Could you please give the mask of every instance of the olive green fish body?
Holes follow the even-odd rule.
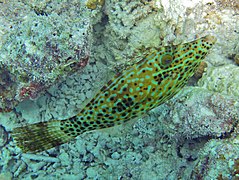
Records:
[[[79,114],[68,119],[61,121],[57,120],[20,127],[13,130],[13,136],[16,140],[18,144],[25,152],[27,151],[36,152],[45,150],[67,142],[77,136],[87,131],[105,128],[120,124],[136,117],[140,117],[148,111],[158,106],[171,98],[176,94],[184,87],[188,80],[194,73],[216,40],[213,36],[207,36],[188,43],[163,47],[156,49],[151,49],[147,55],[143,57],[141,61],[128,68],[119,75],[116,76],[105,85],[87,105],[83,109]],[[40,135],[37,133],[41,130],[43,133]]]

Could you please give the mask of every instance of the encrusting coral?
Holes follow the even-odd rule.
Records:
[[[66,2],[61,2],[59,9],[54,9],[50,8],[55,2],[43,3],[45,8],[41,7],[41,3],[33,5],[26,2],[18,2],[14,3],[8,1],[1,4],[0,15],[0,37],[1,41],[0,48],[0,96],[3,97],[0,102],[0,111],[7,111],[13,108],[18,103],[27,99],[36,99],[47,89],[52,85],[64,80],[68,76],[84,68],[88,62],[90,51],[90,46],[89,37],[91,33],[91,29],[89,25],[89,15],[81,2],[73,1],[71,11],[59,11],[66,6]],[[76,18],[80,13],[82,18]],[[9,19],[5,17],[9,14]]]

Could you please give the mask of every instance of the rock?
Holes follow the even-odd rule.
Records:
[[[117,152],[114,152],[111,156],[112,159],[116,159],[116,160],[120,158],[121,155]]]
[[[227,96],[207,90],[203,88],[192,87],[184,88],[184,89],[180,96],[175,98],[169,103],[164,104],[155,110],[160,114],[159,119],[161,121],[165,134],[171,137],[178,139],[183,138],[181,139],[190,138],[188,139],[203,137],[219,137],[226,133],[230,133],[238,122],[237,121],[239,104],[233,97]]]
[[[80,2],[74,2],[72,6],[82,7],[69,10],[70,7],[63,3],[58,3],[58,8],[64,7],[65,11],[57,12],[57,9],[48,7],[54,6],[49,2],[44,9],[38,3],[33,9],[31,4],[18,2],[14,3],[10,2],[5,2],[0,4],[2,12],[0,16],[1,23],[0,28],[5,30],[0,36],[1,41],[0,52],[0,95],[5,97],[0,102],[0,111],[11,109],[19,102],[26,99],[35,99],[52,85],[62,81],[68,76],[74,72],[84,68],[88,62],[90,48],[89,37],[91,33],[89,22],[90,17],[87,9],[83,8]],[[12,22],[8,21],[7,13]],[[13,11],[17,9],[17,13]],[[79,13],[81,16],[79,19]]]

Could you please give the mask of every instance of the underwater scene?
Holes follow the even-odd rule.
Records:
[[[29,0],[0,0],[0,180],[176,180],[239,180],[239,0],[79,0]]]

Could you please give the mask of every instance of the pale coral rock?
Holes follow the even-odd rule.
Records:
[[[111,156],[112,159],[118,159],[122,156],[117,152],[114,152]]]
[[[59,158],[61,162],[61,165],[64,166],[69,166],[71,163],[69,156],[70,155],[65,152],[64,152],[60,154]]]
[[[66,78],[68,75],[85,67],[88,62],[90,50],[90,46],[89,37],[91,33],[91,29],[89,23],[89,15],[81,3],[74,1],[72,5],[74,8],[67,6],[72,11],[67,11],[60,9],[49,9],[54,3],[49,2],[37,4],[19,2],[12,8],[12,0],[1,4],[0,19],[1,25],[4,31],[1,37],[0,74],[4,69],[5,73],[0,76],[1,91],[0,96],[4,96],[0,105],[0,110],[5,110],[12,109],[16,103],[25,99],[36,99],[41,93],[52,85]],[[58,8],[63,8],[67,3],[58,3]],[[10,90],[6,89],[6,85],[11,86]],[[81,17],[78,17],[80,13]]]
[[[214,67],[208,68],[208,69],[205,75],[199,80],[198,85],[212,91],[221,93],[227,95],[236,96],[234,97],[239,97],[239,85],[238,87],[239,81],[239,75],[238,77],[239,71],[239,67],[232,64],[229,64],[224,66]]]
[[[7,173],[1,173],[0,175],[0,179],[3,180],[12,180],[12,174],[9,172],[5,172]]]
[[[98,174],[97,172],[98,170],[94,167],[90,167],[86,169],[87,178],[91,179],[92,178],[97,178]]]
[[[238,144],[232,144],[230,140],[229,141],[225,140],[210,140],[205,146],[205,147],[200,150],[199,154],[199,158],[196,162],[194,169],[191,174],[189,178],[196,179],[238,179],[239,173],[239,159],[238,148],[239,148]]]
[[[190,139],[204,137],[220,137],[232,131],[234,127],[237,123],[239,115],[238,112],[239,104],[233,97],[220,95],[221,94],[206,90],[207,89],[199,88],[192,87],[190,88],[185,88],[182,94],[178,98],[168,102],[164,104],[158,108],[159,115],[159,120],[161,121],[164,133],[173,138],[180,139],[181,138],[185,139]]]

